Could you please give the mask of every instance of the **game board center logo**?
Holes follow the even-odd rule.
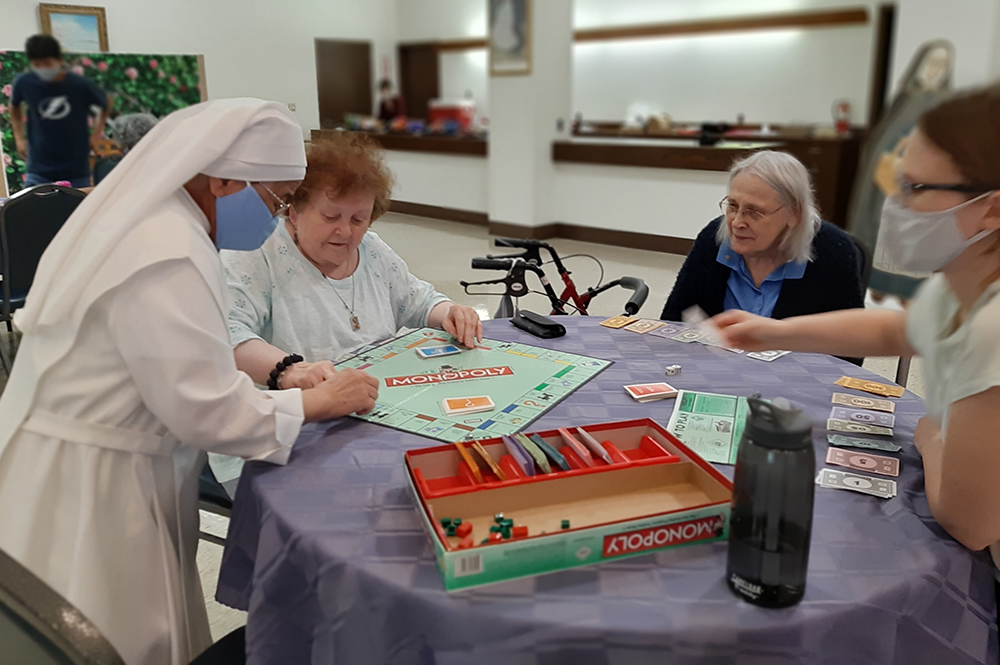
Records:
[[[495,377],[509,375],[513,375],[512,369],[508,366],[496,366],[498,367],[464,369],[435,373],[393,377],[387,377],[385,381],[386,387],[415,386],[455,381]]]

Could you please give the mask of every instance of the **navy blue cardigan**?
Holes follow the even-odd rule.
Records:
[[[772,313],[772,318],[780,319],[796,316],[864,306],[864,294],[860,282],[858,260],[852,240],[844,231],[829,223],[823,222],[813,241],[814,260],[809,263],[802,278],[783,281],[779,297]],[[679,321],[684,310],[694,305],[700,306],[710,317],[722,312],[731,269],[717,262],[718,245],[716,241],[717,230],[722,220],[720,216],[708,224],[699,234],[681,269],[661,315],[662,320]]]

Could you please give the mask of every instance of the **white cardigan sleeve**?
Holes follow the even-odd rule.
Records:
[[[237,370],[229,340],[226,317],[204,277],[190,260],[182,259],[156,263],[136,273],[129,281],[106,296],[114,299],[109,308],[109,329],[145,405],[181,443],[212,452],[285,464],[303,421],[303,409],[300,389],[266,392],[256,388],[249,376]]]

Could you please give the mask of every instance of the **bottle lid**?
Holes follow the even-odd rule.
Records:
[[[748,397],[750,412],[747,417],[746,434],[758,445],[769,448],[790,450],[804,449],[811,445],[812,420],[800,409],[792,406],[782,397],[769,402],[757,397]]]

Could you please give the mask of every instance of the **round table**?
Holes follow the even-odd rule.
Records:
[[[443,591],[432,550],[405,488],[402,450],[439,444],[431,439],[348,418],[305,428],[286,467],[248,463],[239,484],[217,592],[218,601],[249,611],[247,630],[248,663],[335,663],[508,664],[817,663],[997,663],[998,651],[992,565],[983,553],[970,553],[935,524],[928,510],[920,461],[912,444],[912,432],[924,410],[921,401],[909,392],[896,401],[895,441],[903,446],[897,498],[886,500],[852,492],[818,488],[805,600],[790,609],[766,610],[736,599],[724,582],[726,543],[693,546],[449,594]],[[699,345],[601,327],[597,318],[565,317],[567,336],[553,340],[537,340],[500,319],[485,323],[486,336],[614,360],[614,364],[529,426],[529,430],[647,417],[667,423],[674,400],[638,405],[621,388],[625,384],[664,380],[664,365],[680,363],[684,371],[669,382],[680,388],[746,396],[757,390],[767,398],[785,396],[801,404],[813,419],[817,466],[822,466],[827,446],[824,425],[840,375],[878,379],[874,374],[829,356],[793,353],[769,363]]]

